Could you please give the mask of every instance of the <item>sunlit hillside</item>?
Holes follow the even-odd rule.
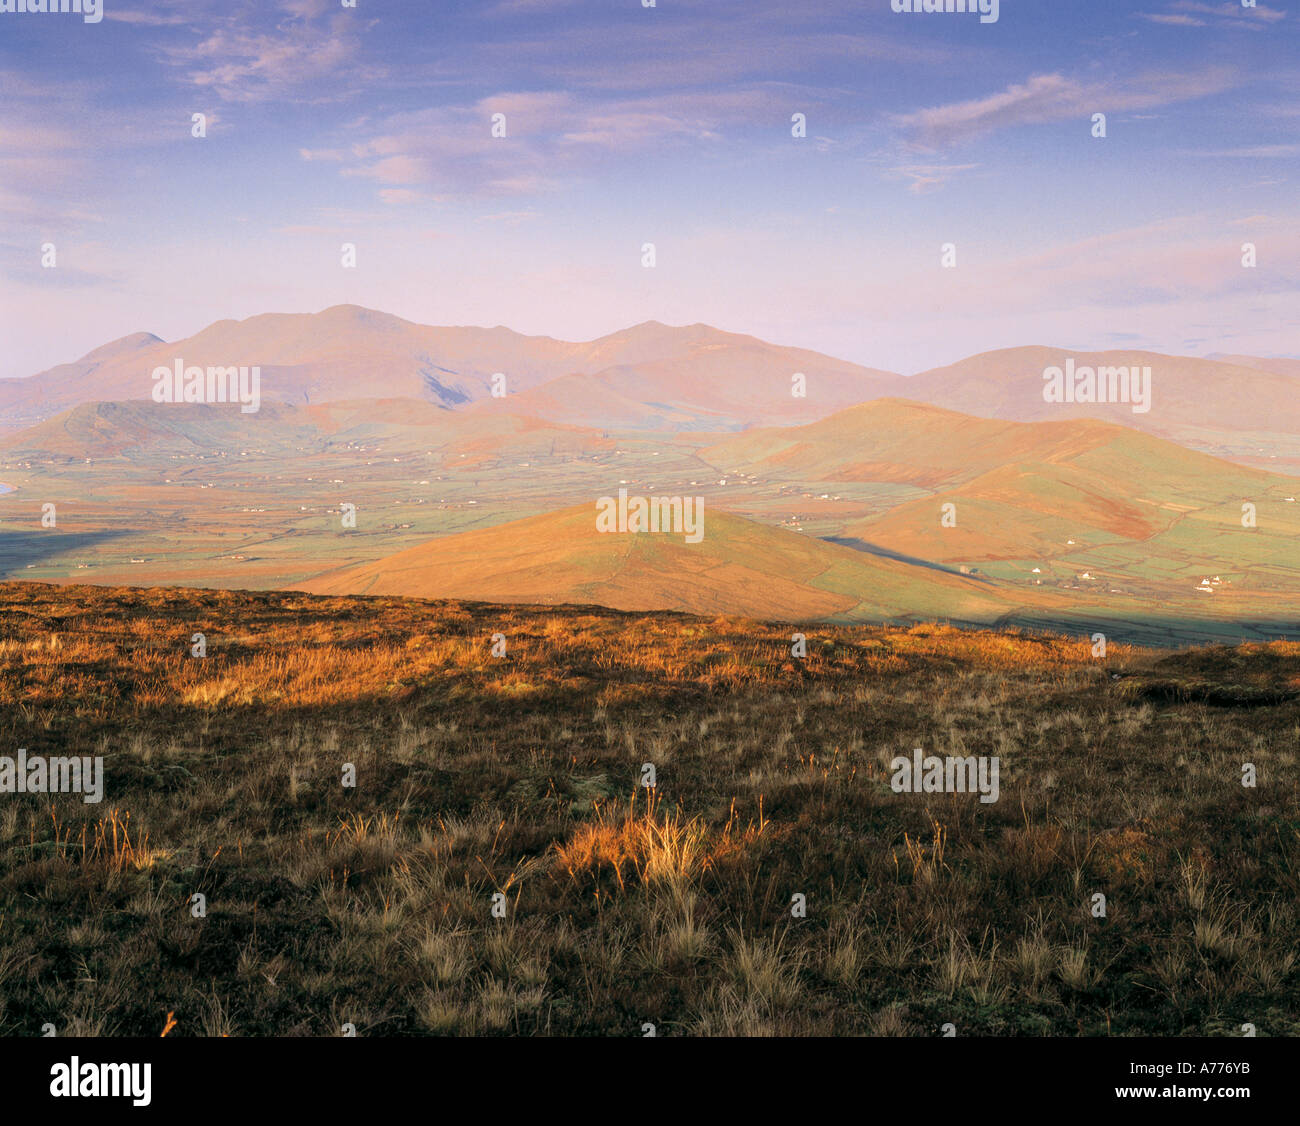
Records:
[[[1037,591],[1007,590],[959,573],[875,556],[705,507],[703,538],[695,544],[676,534],[603,534],[596,526],[594,505],[589,504],[431,541],[375,562],[329,572],[300,585],[316,593],[465,598],[518,603],[595,603],[628,610],[662,609],[803,621],[937,617],[989,624],[1026,608],[1047,606],[1063,613],[1065,601]]]

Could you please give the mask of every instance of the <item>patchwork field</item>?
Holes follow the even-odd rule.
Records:
[[[617,432],[520,416],[512,399],[487,399],[460,413],[417,400],[340,401],[301,407],[269,401],[249,416],[232,406],[111,402],[81,405],[0,442],[0,478],[13,490],[0,496],[0,577],[25,580],[357,593],[530,602],[590,602],[625,609],[728,613],[802,621],[932,620],[1039,627],[1145,645],[1300,637],[1300,510],[1293,478],[1240,465],[1098,420],[1027,423],[988,420],[893,398],[864,403],[809,424],[737,434]],[[703,497],[707,514],[704,542],[615,543],[594,535],[594,502],[623,488],[633,495]]]

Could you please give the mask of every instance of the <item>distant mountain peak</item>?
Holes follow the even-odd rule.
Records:
[[[369,325],[383,324],[410,325],[415,323],[389,313],[350,303],[346,303],[327,307],[315,316],[337,320],[346,320]]]
[[[103,345],[82,356],[77,363],[87,363],[101,361],[166,342],[162,338],[149,332],[141,331],[120,338]]]

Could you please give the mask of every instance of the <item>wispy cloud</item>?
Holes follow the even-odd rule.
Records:
[[[377,79],[381,72],[375,67],[358,63],[363,24],[353,11],[338,11],[321,0],[281,0],[277,10],[280,18],[269,24],[250,19],[248,7],[237,15],[211,16],[202,25],[210,29],[197,44],[160,44],[156,50],[165,61],[183,73],[184,80],[232,102],[251,102],[298,97],[319,100],[340,97],[367,78]]]
[[[382,202],[391,206],[411,204],[421,201],[424,197],[422,193],[410,189],[400,188],[386,188],[380,190],[379,197]]]
[[[893,173],[910,179],[909,191],[919,194],[935,190],[947,184],[952,178],[960,173],[978,168],[979,164],[919,164],[903,165],[892,169]]]
[[[1268,24],[1286,19],[1286,12],[1263,5],[1244,8],[1238,0],[1225,0],[1219,3],[1208,3],[1203,0],[1174,0],[1163,13],[1136,12],[1139,18],[1162,25],[1185,27],[1231,26],[1241,29],[1258,31]]]
[[[1219,67],[1196,73],[1150,75],[1126,82],[1084,82],[1058,73],[1037,75],[985,97],[928,108],[896,117],[896,121],[915,148],[931,151],[970,140],[1004,129],[1087,117],[1096,112],[1112,112],[1150,108],[1220,93],[1231,86],[1234,78],[1227,68]]]
[[[1286,158],[1300,156],[1300,144],[1292,143],[1282,143],[1212,149],[1179,150],[1178,155],[1186,155],[1224,159],[1242,158],[1247,159],[1267,159]]]
[[[1207,26],[1207,21],[1189,15],[1149,13],[1139,13],[1139,17],[1153,23],[1170,26],[1191,27],[1202,27]]]
[[[181,26],[189,24],[193,18],[180,13],[148,12],[137,10],[118,9],[106,6],[104,16],[107,20],[137,26],[156,27]]]
[[[397,114],[370,126],[367,138],[352,142],[343,175],[371,179],[386,187],[422,187],[468,195],[518,195],[555,190],[574,177],[589,173],[603,162],[650,149],[660,154],[675,147],[716,145],[725,141],[730,131],[748,130],[767,122],[783,122],[790,103],[763,89],[744,89],[708,93],[675,94],[657,98],[598,98],[557,91],[502,92],[472,102]],[[303,159],[332,159],[339,149],[302,150]],[[505,136],[493,135],[493,121],[503,114]]]

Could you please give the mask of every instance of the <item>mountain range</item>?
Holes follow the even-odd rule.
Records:
[[[148,333],[137,333],[101,347],[78,360],[24,379],[0,381],[0,424],[18,429],[85,402],[150,399],[154,385],[150,374],[159,366],[260,366],[262,397],[297,405],[356,399],[411,399],[450,409],[493,400],[494,376],[502,375],[513,413],[535,414],[552,420],[633,429],[740,428],[755,421],[803,421],[871,397],[895,376],[801,349],[786,348],[701,325],[674,328],[651,321],[583,344],[525,336],[505,328],[434,327],[346,304],[314,314],[271,314],[216,322],[189,338],[167,343]],[[815,392],[806,400],[791,397],[791,376],[802,372]]]
[[[500,411],[611,431],[721,431],[811,422],[870,399],[896,396],[973,415],[1021,422],[1100,418],[1223,456],[1249,461],[1272,457],[1281,468],[1300,467],[1300,401],[1295,382],[1300,360],[1223,355],[1205,359],[1135,351],[1080,352],[1045,346],[998,349],[908,377],[698,324],[676,328],[650,321],[589,342],[573,343],[496,328],[426,326],[358,306],[340,305],[315,314],[273,314],[216,322],[192,336],[169,344],[144,331],[107,344],[77,360],[24,379],[0,380],[0,429],[18,430],[86,402],[150,399],[156,366],[260,366],[263,397],[303,407],[341,400],[407,399],[477,413]],[[1137,412],[1130,403],[1058,403],[1045,400],[1043,373],[1070,360],[1078,367],[1151,369],[1151,409]],[[804,394],[791,394],[794,377],[802,376]]]

